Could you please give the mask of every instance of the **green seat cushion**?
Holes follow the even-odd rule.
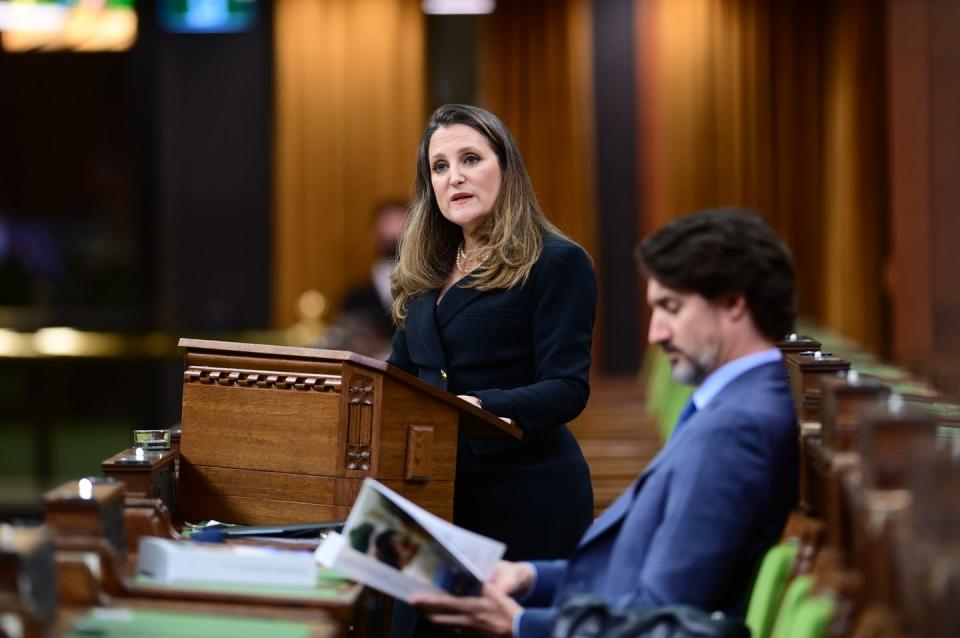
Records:
[[[797,553],[796,544],[784,543],[770,548],[764,557],[753,588],[747,611],[746,622],[753,638],[768,638],[771,634],[784,592],[791,568]]]

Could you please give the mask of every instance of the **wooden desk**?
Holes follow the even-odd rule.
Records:
[[[290,588],[196,584],[162,584],[135,577],[135,555],[125,552],[126,545],[134,547],[140,542],[126,533],[125,520],[138,517],[152,503],[157,509],[156,518],[164,519],[166,510],[161,501],[145,499],[135,501],[132,507],[123,508],[122,487],[117,483],[96,483],[87,492],[74,481],[48,492],[44,499],[49,534],[54,538],[60,604],[69,608],[83,608],[98,606],[219,610],[223,615],[253,612],[265,617],[302,619],[326,628],[326,635],[344,634],[351,625],[367,624],[365,594],[360,586],[318,568],[318,588]],[[166,519],[160,529],[170,529],[170,520]]]

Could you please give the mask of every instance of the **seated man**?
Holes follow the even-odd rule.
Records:
[[[637,252],[641,268],[648,279],[647,298],[652,310],[648,339],[667,354],[675,380],[698,386],[667,444],[627,491],[593,522],[567,561],[500,564],[481,597],[424,596],[414,604],[435,623],[472,629],[494,635],[549,636],[558,605],[570,594],[593,593],[619,608],[685,604],[742,616],[748,588],[762,553],[777,540],[796,497],[798,462],[795,416],[783,363],[774,343],[792,330],[795,313],[794,273],[791,258],[783,244],[758,215],[734,208],[701,212],[672,222],[647,239]]]

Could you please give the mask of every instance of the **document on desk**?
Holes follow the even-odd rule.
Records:
[[[317,583],[317,568],[311,552],[242,545],[221,545],[169,540],[144,536],[140,541],[137,565],[137,574],[167,584],[214,583],[308,587],[315,587]]]
[[[331,532],[316,550],[315,557],[320,564],[337,569],[350,578],[406,602],[416,593],[445,591],[457,595],[478,594],[505,551],[504,544],[456,526],[430,513],[369,477],[364,482],[341,534]]]

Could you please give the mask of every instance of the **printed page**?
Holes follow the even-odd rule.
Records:
[[[401,507],[433,535],[437,540],[450,549],[451,553],[482,582],[486,581],[492,574],[495,567],[505,551],[505,544],[454,525],[423,509],[375,480],[366,478],[364,488],[369,480],[370,486]]]
[[[443,590],[429,582],[409,576],[394,568],[357,551],[352,548],[346,538],[332,531],[317,549],[315,555],[317,563],[338,570],[353,580],[383,592],[402,601],[409,602],[416,593],[443,593]]]
[[[347,572],[349,576],[384,591],[390,585],[383,580],[388,572],[400,573],[419,582],[458,595],[479,594],[482,580],[470,561],[464,558],[457,548],[448,544],[442,535],[438,537],[435,531],[439,526],[427,517],[422,516],[425,512],[405,499],[395,500],[398,496],[370,479],[366,478],[341,534],[347,545],[336,551],[325,542],[316,553],[318,560],[339,569],[339,564],[332,560],[346,560],[352,568],[368,567],[361,573]],[[366,580],[374,577],[378,578],[377,582]]]

